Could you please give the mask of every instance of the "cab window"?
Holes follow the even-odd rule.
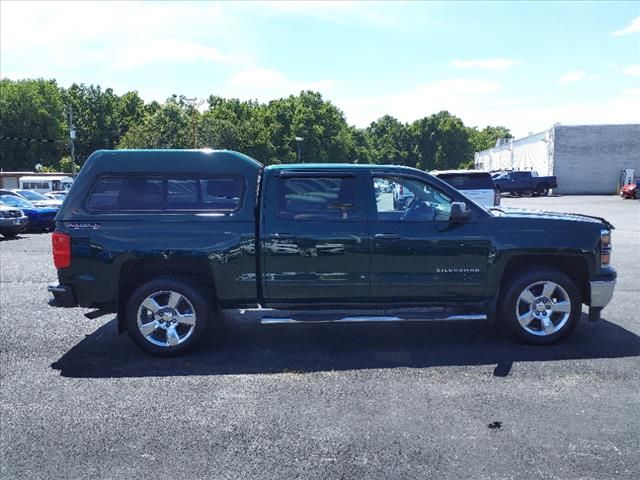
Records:
[[[181,176],[169,177],[137,175],[110,175],[99,178],[87,202],[88,210],[110,212],[148,210],[175,211],[201,211],[231,214],[240,209],[244,192],[244,181],[241,176],[235,175],[210,177],[206,176],[185,177]]]
[[[338,221],[351,221],[361,218],[356,190],[357,186],[355,177],[341,177],[320,176],[316,177],[301,177],[279,178],[278,183],[278,195],[277,216],[284,219],[297,220],[310,220],[321,221],[325,220]]]
[[[161,177],[122,176],[101,177],[96,184],[94,189],[87,202],[87,206],[90,210],[103,211],[144,210],[158,210],[163,208],[163,182]]]
[[[419,179],[408,177],[378,176],[373,179],[376,201],[377,221],[425,222],[449,221],[453,199],[443,192]]]

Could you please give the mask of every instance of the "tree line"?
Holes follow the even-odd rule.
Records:
[[[135,90],[118,96],[112,89],[93,85],[75,84],[68,88],[59,87],[54,79],[17,80],[1,79],[0,84],[0,164],[3,170],[33,170],[36,164],[42,164],[45,170],[70,171],[68,108],[73,109],[73,123],[76,131],[75,158],[80,167],[93,151],[100,149],[129,148],[207,148],[236,150],[251,156],[265,164],[295,163],[301,153],[300,161],[322,163],[335,162],[407,165],[425,170],[467,168],[473,164],[473,153],[494,146],[498,138],[511,137],[509,129],[501,126],[488,126],[482,129],[465,126],[461,119],[444,110],[407,124],[387,114],[364,128],[357,128],[348,124],[342,111],[318,92],[308,91],[264,103],[210,96],[205,109],[198,109],[183,96],[172,96],[163,103],[153,102],[145,103]]]

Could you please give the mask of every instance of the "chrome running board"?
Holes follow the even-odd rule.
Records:
[[[264,317],[260,320],[262,325],[284,324],[323,324],[373,322],[420,322],[443,321],[468,321],[487,320],[487,316],[483,314],[467,314],[463,315],[453,315],[436,318],[420,318],[419,316],[402,318],[397,316],[351,316],[335,319],[305,320],[300,320],[289,317]]]

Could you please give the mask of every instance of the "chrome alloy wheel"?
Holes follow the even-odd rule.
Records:
[[[520,294],[516,303],[516,315],[521,327],[530,334],[538,336],[550,336],[561,330],[570,318],[572,307],[570,297],[563,287],[553,281],[540,281],[529,285]]]
[[[147,296],[138,309],[137,316],[137,326],[143,337],[152,344],[162,347],[173,347],[186,341],[193,333],[196,323],[196,314],[192,304],[186,297],[176,291],[158,291]]]

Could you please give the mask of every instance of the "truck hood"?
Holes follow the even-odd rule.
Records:
[[[551,219],[595,223],[601,223],[608,229],[613,230],[615,227],[604,218],[576,213],[565,213],[523,209],[500,207],[495,207],[490,209],[493,214],[503,215],[507,217],[533,218],[546,219]]]

